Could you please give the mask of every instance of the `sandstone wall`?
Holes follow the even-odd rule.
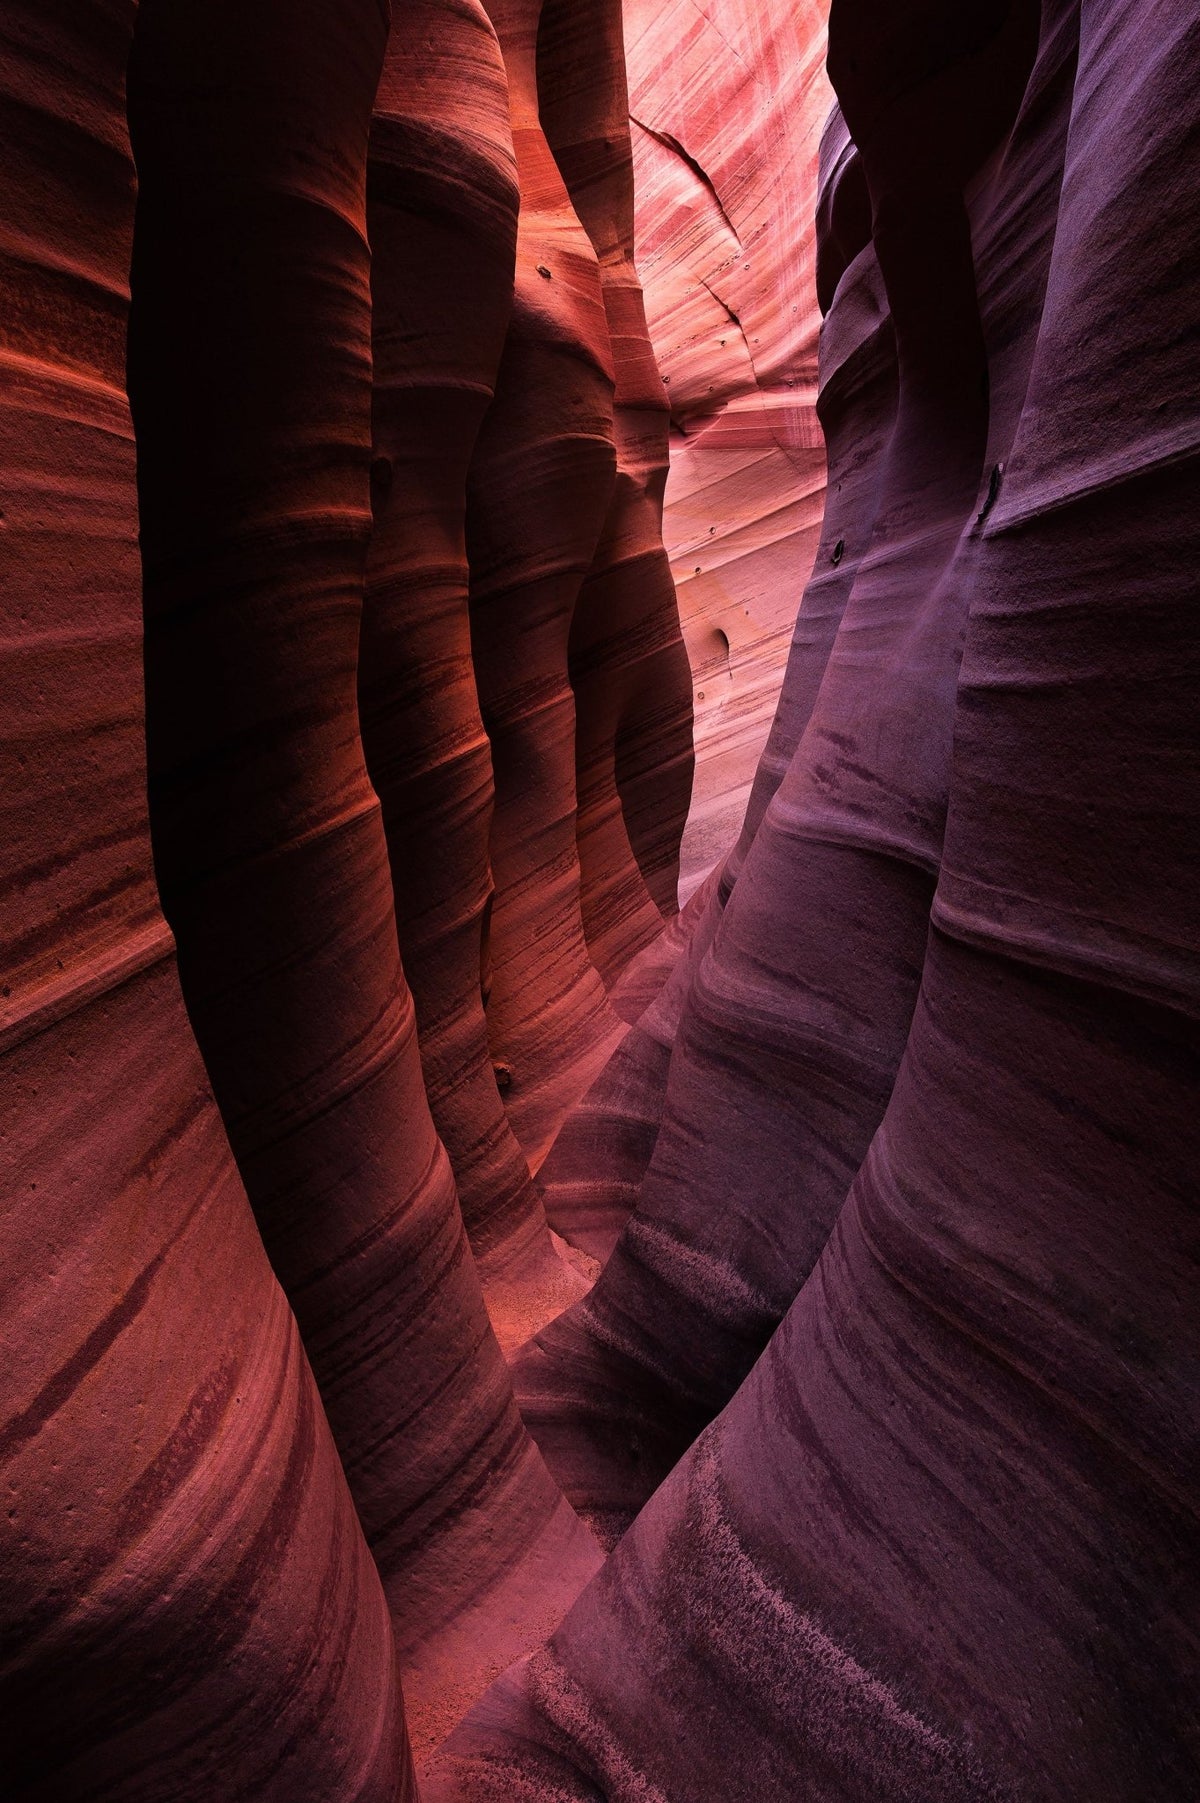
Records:
[[[671,471],[666,491],[664,529],[694,681],[697,775],[683,857],[683,901],[738,832],[754,771],[773,715],[801,595],[812,566],[824,495],[824,446],[815,413],[818,316],[814,236],[818,143],[832,98],[824,67],[828,0],[771,8],[745,0],[626,0],[625,21],[636,194],[636,249],[651,337],[671,406]]]
[[[1182,1258],[1197,1161],[1197,970],[1188,902],[1200,852],[1195,734],[1198,312],[1195,208],[1180,203],[1195,115],[1197,36],[1177,7],[1066,1],[995,8],[834,0],[829,62],[854,147],[836,120],[826,139],[820,266],[833,291],[822,339],[822,408],[833,475],[822,542],[747,830],[679,928],[684,949],[591,1097],[580,1162],[561,1192],[609,1260],[590,1295],[538,1336],[516,1363],[523,1411],[567,1494],[615,1550],[546,1647],[495,1687],[443,1750],[432,1797],[704,1798],[1181,1800],[1196,1790],[1194,1614],[1187,1598],[1198,1472],[1189,1376],[1198,1353],[1195,1290]]]
[[[616,0],[299,0],[16,0],[0,10],[0,465],[1,787],[0,792],[0,1793],[19,1801],[426,1803],[1189,1803],[1200,1791],[1195,1712],[1197,985],[1200,248],[1193,190],[1200,46],[1176,0],[833,0],[829,65],[839,101],[816,138],[820,20],[802,8],[670,6],[629,33],[640,69],[630,107]],[[672,412],[697,525],[725,560],[687,585],[737,652],[706,720],[687,886],[721,839],[720,856],[679,912],[673,904],[692,761],[690,677],[659,523]],[[671,382],[658,378],[635,270],[634,158],[643,166],[652,307]],[[814,288],[822,309],[816,403],[829,479],[818,530],[811,404]]]

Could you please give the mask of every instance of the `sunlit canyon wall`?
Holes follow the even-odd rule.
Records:
[[[16,147],[5,208],[8,653],[4,1136],[9,1222],[6,1613],[5,1780],[20,1795],[393,1797],[411,1786],[404,1713],[420,1756],[493,1677],[547,1634],[601,1559],[522,1424],[504,1354],[585,1290],[594,1265],[550,1232],[534,1173],[558,1125],[624,1031],[607,991],[671,913],[691,774],[691,684],[656,516],[668,421],[632,274],[632,188],[618,11],[440,0],[389,19],[381,7],[87,4],[5,8],[6,139]]]
[[[827,0],[770,5],[739,0],[626,0],[625,12],[636,204],[636,247],[651,337],[671,406],[671,461],[663,523],[695,685],[696,780],[683,854],[681,899],[686,900],[736,835],[772,717],[821,523],[825,469],[824,444],[815,412],[818,326],[814,229],[819,139],[833,98],[825,70]]]
[[[1196,1794],[1197,1016],[1200,249],[1194,166],[1200,39],[1175,0],[834,0],[824,115],[820,18],[758,1],[627,15],[592,0],[339,0],[8,0],[0,9],[3,716],[0,1165],[0,1797],[39,1803],[401,1803],[1190,1803]],[[698,698],[694,895],[672,906],[693,766],[691,640],[729,622],[726,724]],[[694,505],[724,556],[729,602],[697,551],[680,621],[659,525],[669,439],[677,454],[666,531]],[[762,356],[727,364],[715,295]],[[771,660],[783,681],[744,805],[751,746],[767,718]],[[815,292],[820,449],[809,440]]]

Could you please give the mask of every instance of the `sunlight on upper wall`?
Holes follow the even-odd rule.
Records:
[[[697,769],[691,814],[684,841],[680,893],[684,901],[736,836],[781,683],[796,612],[810,570],[822,516],[825,474],[823,443],[815,413],[818,312],[815,293],[815,208],[819,136],[833,99],[824,70],[828,0],[769,7],[753,0],[625,0],[625,28],[635,170],[637,259],[654,347],[673,405],[673,433],[663,533],[674,571],[695,689]]]

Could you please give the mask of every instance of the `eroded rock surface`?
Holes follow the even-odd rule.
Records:
[[[770,7],[739,0],[626,0],[625,17],[637,202],[636,245],[651,334],[672,411],[671,473],[666,496],[665,531],[694,681],[697,777],[683,856],[683,900],[722,856],[740,825],[755,768],[773,713],[801,593],[812,567],[824,491],[824,450],[815,414],[817,313],[813,230],[819,137],[832,98],[824,71],[826,2]]]
[[[1186,10],[1165,0],[834,0],[826,115],[819,10],[708,0],[628,15],[633,104],[613,0],[430,0],[233,7],[231,0],[56,1],[6,9],[0,121],[13,148],[0,234],[5,653],[0,1146],[5,1161],[0,1432],[0,1789],[13,1798],[387,1803],[428,1802],[1190,1803],[1200,1788],[1194,1721],[1197,1300],[1189,1241],[1198,1153],[1196,578],[1200,248],[1192,193],[1200,49]],[[700,788],[683,888],[724,820],[715,867],[674,909],[691,761],[690,686],[660,521],[669,405],[677,431],[676,493],[720,542],[689,588],[729,624],[729,705],[700,703]],[[824,314],[813,437],[813,291]],[[654,369],[633,248],[648,258]]]
[[[494,1689],[446,1748],[433,1796],[625,1797],[1186,1798],[1200,1775],[1189,1696],[1196,1647],[1185,1578],[1195,1531],[1196,1445],[1183,1389],[1197,1352],[1194,1295],[1179,1261],[1196,1147],[1197,971],[1182,907],[1197,857],[1192,537],[1197,516],[1195,214],[1178,206],[1197,68],[1192,26],[1172,7],[886,8],[845,1],[833,10],[831,66],[865,169],[899,372],[899,405],[883,450],[873,521],[810,714],[691,985],[670,1061],[666,1116],[628,1225],[590,1301],[544,1335],[529,1361],[553,1459],[597,1511],[632,1512],[696,1424],[730,1398],[653,1495],[547,1648]],[[719,1068],[728,1114],[686,1113]],[[823,897],[823,935],[793,939],[809,897]],[[706,1168],[725,1178],[686,1222],[668,1212],[702,1193]],[[862,274],[861,252],[837,284],[829,326]]]
[[[509,932],[523,805],[494,706],[490,745],[480,720],[531,642],[499,619],[492,653],[472,644],[466,560],[468,468],[478,446],[516,464],[517,512],[476,480],[475,546],[488,519],[575,545],[549,659],[557,707],[525,724],[528,757],[559,772],[534,832],[559,831],[578,970],[595,1019],[575,1025],[583,1074],[552,1032],[519,1061],[513,1119],[542,1085],[535,1154],[624,1029],[587,947],[580,904],[569,636],[575,597],[604,527],[614,467],[612,350],[597,257],[536,122],[546,85],[576,79],[577,60],[538,78],[535,9],[495,27],[471,0],[442,0],[389,21],[380,6],[236,9],[146,4],[15,20],[10,135],[25,143],[10,231],[14,644],[23,669],[15,729],[10,1033],[21,1048],[118,986],[123,1025],[93,1034],[79,1103],[66,1103],[58,1065],[42,1083],[16,1078],[10,1136],[29,1181],[18,1232],[36,1234],[39,1192],[70,1208],[89,1160],[109,1250],[70,1215],[55,1245],[86,1288],[36,1316],[49,1347],[84,1340],[10,1426],[21,1455],[113,1339],[110,1387],[126,1385],[106,1455],[135,1464],[98,1493],[161,1533],[161,1554],[128,1600],[108,1679],[88,1676],[95,1631],[13,1655],[17,1771],[65,1796],[89,1759],[103,1782],[145,1793],[210,1794],[214,1764],[230,1794],[398,1796],[410,1780],[396,1659],[418,1750],[434,1744],[491,1677],[547,1634],[600,1559],[520,1422],[503,1353],[587,1286],[590,1261],[554,1238],[504,1105],[504,1002],[488,1020],[489,965],[526,971],[520,1006],[542,1019],[559,999],[538,944],[537,859],[527,872],[523,943]],[[551,404],[539,417],[501,368],[513,316],[572,385],[584,349],[605,483],[579,485],[577,422]],[[123,1528],[105,1553],[91,1502],[64,1527],[65,1607],[89,1608],[128,1548]],[[526,308],[512,293],[521,225],[569,251],[559,308],[537,314],[543,278],[525,256]],[[157,1660],[173,1706],[226,1713],[186,1752],[145,1720]],[[159,1341],[183,1333],[149,1436],[123,1422],[147,1407],[136,1321]],[[185,1479],[212,1549],[171,1604],[170,1560],[192,1557],[172,1496]],[[660,784],[678,797],[638,845],[651,875],[678,862],[679,755]],[[10,1563],[15,1596],[52,1617],[24,1514]],[[662,924],[626,833],[623,869],[642,894],[642,925],[613,949],[608,976]],[[54,1674],[76,1683],[79,1720],[49,1752]],[[623,65],[611,22],[597,92],[624,109]],[[66,1415],[85,1463],[114,1403],[93,1389],[99,1416]],[[185,1020],[148,858],[146,782],[157,886],[178,946]],[[646,619],[682,655],[669,583]],[[128,381],[137,433],[137,493],[123,369],[131,261]],[[538,434],[543,468],[531,485],[521,408]],[[221,1671],[222,1650],[249,1634],[259,1653]],[[243,1442],[226,1430],[230,1386],[246,1409]],[[536,583],[518,595],[528,631],[538,634]],[[278,1591],[284,1575],[305,1595],[290,1621]],[[495,888],[501,929],[489,960],[486,913]],[[63,788],[74,739],[89,775]],[[628,155],[616,172],[619,204],[629,212]],[[36,1392],[42,1349],[21,1367]],[[615,671],[622,720],[637,717]],[[629,258],[620,285],[637,315]],[[169,1258],[182,1235],[195,1267]],[[255,1709],[273,1726],[248,1740]]]
[[[387,1612],[291,1311],[270,1269],[192,1036],[154,884],[146,810],[135,454],[123,375],[135,190],[123,90],[134,19],[132,5],[41,5],[5,9],[0,104],[8,147],[0,259],[3,289],[3,599],[6,671],[2,798],[4,984],[0,1032],[0,1134],[4,1201],[3,1370],[0,1709],[0,1786],[12,1798],[122,1797],[328,1799],[389,1803],[414,1795]]]

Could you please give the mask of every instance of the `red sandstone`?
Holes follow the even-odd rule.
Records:
[[[1188,10],[1161,0],[833,0],[826,91],[823,7],[742,0],[530,0],[301,1],[11,0],[0,8],[3,719],[0,1313],[0,1792],[16,1800],[512,1803],[1190,1803],[1195,1796],[1196,1286],[1188,1246],[1197,1146],[1196,400],[1200,344],[1194,147],[1200,56]]]

